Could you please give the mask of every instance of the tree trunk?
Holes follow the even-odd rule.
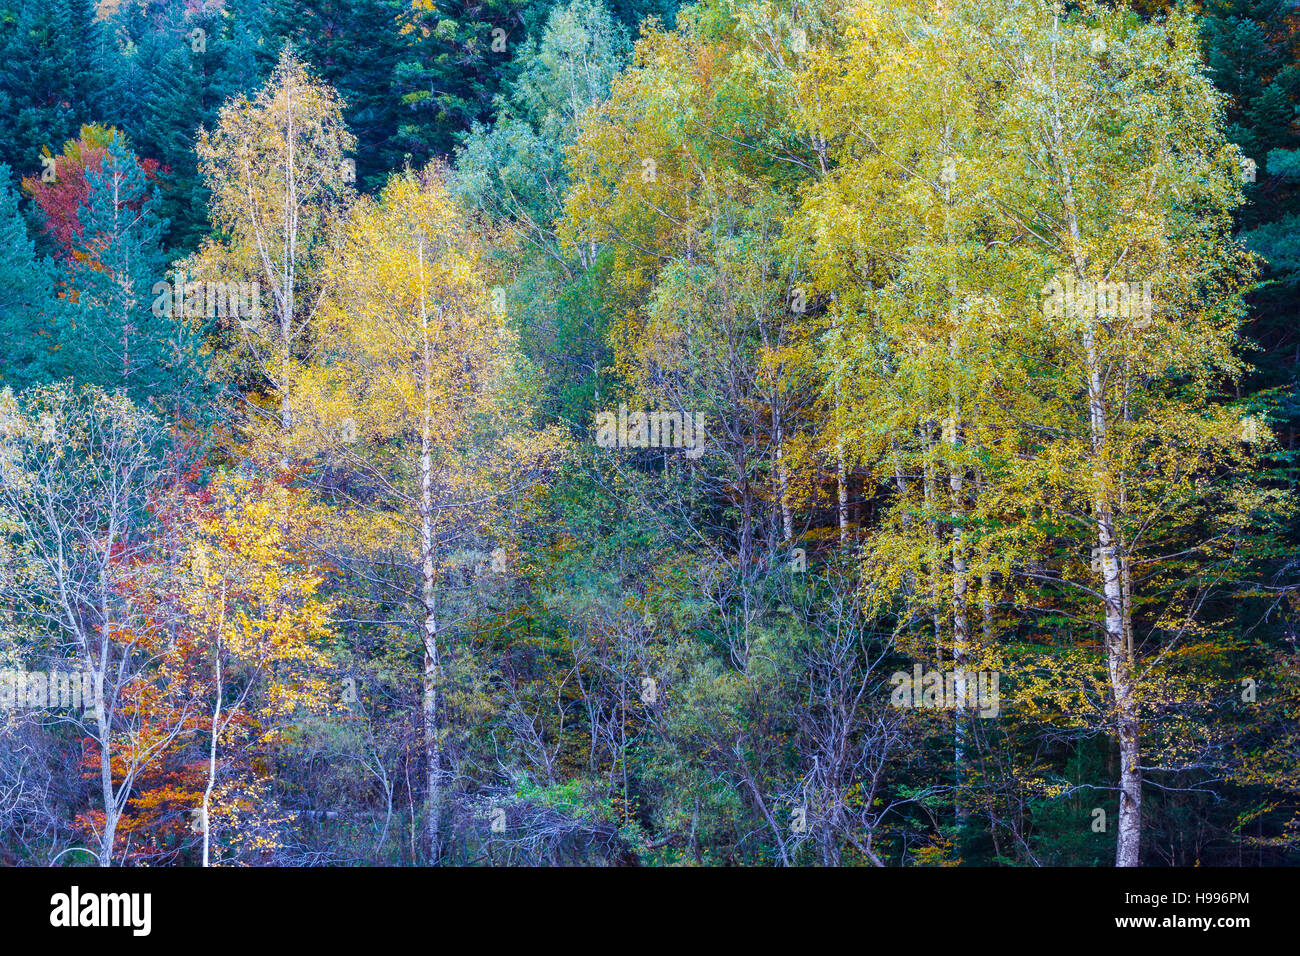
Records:
[[[930,580],[929,587],[929,599],[933,628],[934,651],[938,662],[942,660],[943,604],[941,596],[940,565],[942,558],[938,523],[935,518],[935,509],[940,506],[938,499],[938,483],[932,458],[935,445],[933,430],[929,424],[924,427],[923,438],[928,453],[922,483],[923,506],[927,517],[927,562]]]
[[[105,815],[98,862],[99,867],[111,867],[112,863],[115,834],[118,818],[116,793],[113,785],[111,753],[111,729],[108,723],[103,690],[103,683],[107,660],[102,654],[100,667],[94,671],[94,710],[100,747],[100,782]]]
[[[1140,752],[1138,711],[1133,689],[1132,664],[1128,648],[1129,611],[1124,584],[1123,558],[1117,550],[1107,473],[1103,469],[1107,427],[1102,383],[1093,330],[1089,329],[1084,338],[1088,364],[1091,435],[1096,466],[1096,489],[1094,501],[1098,553],[1104,596],[1104,624],[1108,671],[1115,707],[1120,761],[1120,799],[1117,829],[1116,866],[1140,866],[1141,804],[1142,778]]]
[[[969,659],[968,570],[963,529],[963,505],[962,500],[964,481],[959,469],[955,468],[950,475],[949,484],[952,495],[952,524],[951,535],[952,557],[952,648],[955,674],[954,687],[956,699],[954,713],[954,772],[957,791],[954,802],[955,817],[959,828],[964,827],[966,815],[961,802],[961,794],[966,774],[966,758],[969,712],[967,701],[968,679],[966,669]]]
[[[777,494],[779,502],[783,533],[785,542],[793,541],[793,517],[788,498],[788,483],[784,455],[784,440],[783,427],[778,414],[776,428],[776,460]]]
[[[216,699],[211,726],[208,777],[202,803],[200,824],[202,828],[203,846],[203,867],[210,867],[210,834],[209,819],[211,796],[215,784],[216,761],[223,693],[222,666],[220,655],[224,623],[226,596],[225,583],[223,579],[221,612],[219,617],[217,638],[214,653],[214,671],[216,687]]]
[[[1094,517],[1105,604],[1104,623],[1108,670],[1116,712],[1117,734],[1121,760],[1119,817],[1117,824],[1116,866],[1140,866],[1141,807],[1142,782],[1138,714],[1132,678],[1132,663],[1126,643],[1129,612],[1123,581],[1125,576],[1117,549],[1107,466],[1107,423],[1104,385],[1096,340],[1097,325],[1090,321],[1084,325],[1083,343],[1085,355],[1095,490]],[[1051,146],[1059,165],[1063,205],[1069,236],[1069,254],[1077,281],[1087,281],[1087,269],[1073,189],[1070,159],[1059,97],[1054,95],[1051,122]]]
[[[423,345],[422,363],[424,402],[421,433],[421,481],[420,504],[421,530],[422,622],[424,652],[423,701],[424,743],[426,763],[426,839],[430,864],[439,865],[442,853],[441,817],[443,805],[442,758],[439,698],[439,654],[433,533],[432,419],[430,390],[433,359],[426,305],[422,285],[420,302]],[[419,266],[422,284],[424,240],[421,234],[418,244]]]

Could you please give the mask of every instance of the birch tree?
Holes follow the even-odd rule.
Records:
[[[201,172],[211,196],[208,210],[220,237],[208,240],[195,256],[181,263],[181,280],[257,281],[259,294],[271,307],[267,320],[256,314],[229,318],[228,325],[235,356],[250,366],[277,396],[282,427],[290,427],[288,390],[295,365],[311,351],[308,330],[321,302],[322,276],[327,250],[352,200],[355,168],[347,156],[357,145],[342,119],[342,104],[334,89],[316,80],[288,46],[265,84],[252,99],[241,94],[223,105],[215,130],[200,130],[196,148]]]
[[[101,809],[94,822],[99,866],[113,865],[118,824],[138,778],[185,730],[189,712],[182,706],[164,726],[146,726],[147,716],[133,699],[166,648],[136,596],[151,552],[147,506],[169,479],[159,450],[164,437],[156,418],[133,407],[128,400],[89,387],[78,392],[62,385],[30,390],[17,399],[7,390],[0,394],[0,526],[5,534],[4,600],[20,619],[55,637],[54,655],[88,674],[93,693],[85,714],[65,717],[94,745]]]
[[[814,195],[809,210],[823,224],[877,218],[882,231],[821,232],[826,267],[853,286],[852,267],[885,280],[884,292],[859,294],[858,301],[904,300],[925,283],[941,291],[951,275],[952,258],[933,242],[925,213],[890,227],[881,212],[926,207],[951,225],[951,180],[970,211],[964,233],[981,244],[961,256],[979,321],[955,340],[958,364],[937,365],[954,384],[982,367],[980,391],[951,406],[944,461],[953,495],[949,531],[978,522],[1003,539],[1001,560],[972,567],[989,543],[953,538],[950,616],[954,637],[971,634],[963,598],[970,581],[1004,580],[1001,594],[1032,618],[1035,598],[1005,589],[1011,579],[1091,603],[1107,676],[1106,718],[1120,754],[1117,865],[1140,863],[1144,685],[1194,632],[1206,568],[1231,559],[1227,536],[1245,534],[1273,497],[1238,472],[1226,490],[1227,473],[1268,444],[1265,429],[1243,442],[1239,417],[1217,384],[1242,374],[1238,329],[1250,262],[1231,239],[1229,212],[1240,200],[1239,157],[1224,137],[1221,100],[1202,72],[1193,22],[1180,14],[1148,24],[1091,6],[1068,18],[1046,3],[975,0],[936,8],[859,4],[846,14],[847,44],[824,56],[808,76],[829,90],[809,118],[825,134],[842,165],[835,184]],[[902,357],[916,370],[949,348],[947,341],[873,356],[869,339],[856,362],[882,366],[903,407],[925,397],[935,377],[900,374]],[[979,512],[971,512],[960,448],[973,444],[984,463],[974,476]],[[879,267],[901,252],[922,270]],[[1135,636],[1135,607],[1141,605],[1147,629],[1146,644]],[[900,324],[919,343],[932,338],[905,316]],[[935,175],[948,148],[949,175]],[[945,86],[958,77],[958,98]]]
[[[465,605],[455,597],[475,572],[504,573],[509,532],[502,524],[555,446],[550,438],[527,431],[528,413],[518,381],[515,337],[503,311],[495,308],[481,265],[481,246],[449,197],[437,169],[395,176],[377,201],[360,201],[338,256],[331,262],[329,294],[317,328],[322,364],[301,374],[292,406],[297,424],[287,446],[292,453],[316,456],[353,477],[348,487],[321,487],[337,507],[336,538],[324,546],[346,549],[359,562],[393,563],[401,571],[392,588],[413,609],[422,657],[422,724],[426,773],[425,846],[431,863],[442,859],[449,772],[444,677]]]

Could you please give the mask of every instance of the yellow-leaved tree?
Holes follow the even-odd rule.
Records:
[[[422,711],[424,756],[427,764],[426,843],[431,863],[442,856],[447,768],[445,719],[447,707],[440,687],[463,609],[456,601],[468,566],[505,570],[509,520],[561,445],[556,434],[529,429],[530,413],[518,376],[520,358],[513,329],[484,277],[481,241],[449,196],[439,169],[395,175],[378,198],[358,202],[340,249],[328,268],[328,291],[315,330],[318,364],[302,368],[288,398],[294,427],[284,436],[268,436],[277,454],[321,466],[314,474],[329,517],[322,545],[342,566],[365,567],[364,578],[387,589],[386,601],[410,609],[412,628],[419,633],[423,662]]]
[[[211,658],[207,695],[211,707],[204,720],[209,737],[207,779],[198,816],[204,867],[211,863],[213,830],[220,830],[227,843],[251,843],[246,849],[270,848],[275,821],[267,818],[265,800],[240,800],[238,793],[261,793],[263,782],[254,771],[293,720],[305,712],[323,710],[330,702],[329,661],[322,648],[331,633],[332,602],[322,594],[323,572],[302,544],[309,519],[306,496],[274,481],[245,479],[225,473],[214,481],[207,504],[198,504],[179,545],[188,555],[188,573],[177,576],[177,602],[185,613],[185,632],[196,645],[196,654]],[[219,788],[219,769],[227,771]]]
[[[1044,609],[1068,608],[1096,637],[1075,637],[1085,668],[1102,675],[1085,711],[1036,675],[1046,664],[1017,668],[1022,687],[1055,698],[1066,719],[1089,719],[1114,735],[1120,763],[1116,864],[1140,863],[1144,771],[1197,741],[1161,717],[1159,701],[1168,701],[1179,665],[1209,628],[1202,604],[1227,567],[1251,556],[1253,533],[1279,511],[1276,494],[1254,483],[1268,428],[1242,421],[1222,384],[1242,375],[1239,328],[1252,263],[1231,235],[1231,212],[1241,201],[1240,155],[1225,137],[1221,98],[1201,70],[1197,24],[1182,13],[1151,23],[1092,3],[1068,14],[1045,0],[961,0],[941,5],[864,0],[844,12],[842,45],[811,53],[807,123],[829,142],[836,170],[805,197],[820,273],[839,294],[840,315],[827,377],[853,386],[842,424],[884,484],[893,476],[897,492],[881,529],[869,542],[869,576],[885,591],[903,593],[912,608],[932,611],[936,644],[948,633],[959,673],[994,639],[1020,654],[1052,626]],[[970,603],[977,594],[984,628],[972,631]],[[965,738],[958,727],[956,760],[960,776]]]
[[[302,357],[310,340],[306,333],[320,303],[327,252],[354,197],[355,166],[346,154],[355,148],[355,139],[343,123],[341,99],[333,88],[315,78],[287,46],[268,80],[252,99],[240,94],[223,105],[215,130],[200,130],[196,149],[204,181],[211,194],[209,212],[222,237],[207,240],[197,253],[181,264],[181,281],[196,280],[204,285],[173,291],[173,303],[184,293],[188,305],[211,316],[220,307],[206,283],[244,283],[255,300],[223,309],[235,361],[279,393],[281,422],[288,428],[287,390],[296,360]],[[270,317],[263,316],[263,301],[269,303]]]

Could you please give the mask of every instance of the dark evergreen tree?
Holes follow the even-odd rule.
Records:
[[[171,223],[165,240],[171,248],[191,251],[208,231],[206,190],[198,173],[195,146],[198,128],[215,124],[219,108],[227,98],[254,87],[260,80],[256,55],[261,9],[257,0],[242,0],[223,10],[190,12],[181,6],[173,9],[169,18],[143,33],[126,59],[135,76],[134,115],[124,125],[143,154],[158,160],[165,167],[158,214]]]
[[[404,157],[395,142],[399,121],[399,102],[392,89],[392,77],[407,41],[400,32],[399,15],[408,7],[399,0],[270,0],[267,9],[266,35],[271,38],[258,49],[264,66],[273,65],[284,43],[288,41],[313,70],[339,92],[345,103],[345,120],[358,139],[356,162],[357,184],[362,189],[377,189]]]
[[[100,120],[111,86],[103,75],[115,54],[96,18],[93,0],[13,0],[0,18],[0,114],[7,118],[0,126],[0,161],[25,174],[40,171],[40,147],[61,142],[75,135],[81,124]]]
[[[154,407],[177,418],[205,418],[210,413],[212,393],[201,352],[202,316],[188,322],[173,306],[173,296],[160,309],[158,284],[170,281],[168,262],[160,241],[167,224],[156,215],[156,200],[136,159],[119,136],[114,136],[100,169],[86,174],[90,188],[87,204],[78,211],[84,229],[65,280],[75,304],[65,311],[57,329],[61,376],[110,390],[122,389],[137,405]]]
[[[407,53],[395,69],[394,88],[403,109],[396,144],[418,166],[434,156],[449,155],[475,122],[489,121],[495,96],[512,73],[511,62],[527,38],[526,17],[531,5],[522,0],[473,0],[466,2],[439,2],[433,10],[416,10],[404,17],[410,43]]]
[[[57,294],[53,261],[38,255],[18,206],[18,194],[11,186],[11,170],[0,164],[0,343],[0,383],[18,391],[30,385],[51,381],[54,373],[51,330],[56,313],[63,305]]]
[[[1300,101],[1300,33],[1296,32],[1292,5],[1284,0],[1214,0],[1203,10],[1207,62],[1216,85],[1230,96],[1228,111],[1230,134],[1250,161],[1245,189],[1249,202],[1241,211],[1242,239],[1267,262],[1262,283],[1251,297],[1252,317],[1249,330],[1263,349],[1252,358],[1258,370],[1248,390],[1272,390],[1274,414],[1283,418],[1278,432],[1287,446],[1294,448],[1300,424],[1300,362],[1296,361],[1300,340],[1294,316],[1300,309],[1300,166],[1300,131],[1295,120]]]

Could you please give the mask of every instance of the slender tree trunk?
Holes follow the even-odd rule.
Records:
[[[1123,558],[1117,547],[1107,475],[1103,469],[1107,427],[1101,379],[1093,329],[1084,334],[1088,364],[1091,438],[1097,470],[1094,510],[1097,544],[1104,599],[1104,624],[1108,671],[1115,706],[1120,760],[1120,799],[1117,829],[1116,866],[1140,866],[1141,804],[1142,779],[1138,711],[1134,690],[1129,645],[1128,603],[1125,595]]]
[[[424,565],[425,608],[424,617],[424,639],[425,647],[423,685],[423,710],[427,774],[426,839],[430,863],[436,865],[440,862],[442,845],[441,820],[443,799],[441,766],[442,758],[440,733],[438,692],[439,664],[435,598],[431,558],[426,558]]]
[[[954,747],[954,769],[957,792],[954,804],[956,821],[959,828],[964,826],[966,817],[961,801],[961,795],[967,771],[966,759],[969,711],[967,699],[968,677],[966,671],[969,659],[968,570],[963,527],[963,505],[964,479],[959,469],[954,467],[948,483],[952,494],[952,527],[951,532],[952,554],[952,648],[955,674]]]
[[[210,813],[211,795],[214,788],[217,760],[218,739],[221,729],[220,718],[223,701],[223,677],[221,655],[223,640],[227,592],[226,580],[222,579],[221,603],[214,648],[214,675],[216,687],[216,699],[211,727],[208,776],[201,809],[201,820],[203,843],[203,867],[210,867]]]
[[[210,829],[209,825],[211,796],[215,783],[217,744],[219,731],[223,692],[220,657],[220,644],[215,654],[216,700],[211,726],[211,737],[209,757],[208,777],[203,798],[200,823],[202,828],[203,848],[202,866],[206,868],[210,866]]]
[[[1127,867],[1140,866],[1141,810],[1142,777],[1138,713],[1127,641],[1129,609],[1125,598],[1123,560],[1117,549],[1106,461],[1107,443],[1107,413],[1095,322],[1086,322],[1083,336],[1089,404],[1089,421],[1094,473],[1094,517],[1104,600],[1104,624],[1108,671],[1114,701],[1120,757],[1120,800],[1117,827],[1116,866]],[[1058,164],[1063,205],[1069,237],[1068,253],[1078,281],[1087,281],[1087,269],[1072,182],[1071,146],[1067,144],[1059,94],[1053,90],[1050,138]]]
[[[779,502],[783,533],[785,542],[793,541],[793,519],[788,497],[788,482],[784,456],[784,439],[783,428],[778,411],[776,425],[776,463],[777,493]]]
[[[283,261],[281,278],[282,296],[280,321],[282,340],[280,393],[282,426],[287,430],[292,424],[289,389],[293,320],[295,308],[295,268],[297,212],[298,205],[295,160],[295,133],[292,97],[293,85],[291,81],[286,87],[286,139],[287,161],[284,202]]]
[[[943,606],[940,581],[940,565],[942,561],[938,523],[934,516],[939,505],[938,479],[932,459],[935,446],[933,429],[928,423],[924,429],[923,438],[928,455],[924,468],[922,490],[927,530],[928,569],[930,577],[929,593],[936,659],[942,661]]]
[[[840,419],[840,386],[837,376],[835,404],[835,427],[839,433],[836,444],[838,511],[839,540],[842,547],[847,544],[849,520],[848,499],[848,483],[844,444]]]
[[[981,607],[981,642],[985,648],[992,646],[994,639],[994,609],[993,574],[991,566],[991,549],[987,538],[983,538],[978,547],[978,558],[980,566],[980,581],[979,588]],[[977,470],[975,477],[975,493],[977,502],[982,500],[985,489],[985,480]]]
[[[845,545],[848,539],[849,519],[849,512],[848,503],[849,499],[847,471],[845,462],[843,442],[837,443],[837,477],[839,538],[841,545]]]
[[[1109,677],[1115,702],[1121,765],[1120,772],[1120,799],[1116,859],[1116,866],[1140,866],[1141,798],[1142,778],[1138,710],[1133,687],[1132,664],[1127,641],[1128,629],[1119,558],[1114,547],[1108,516],[1098,523],[1106,607],[1106,639]]]
[[[753,569],[754,549],[754,536],[753,532],[754,520],[754,495],[748,476],[743,469],[744,461],[741,452],[742,480],[740,518],[740,564],[743,575],[748,576]]]
[[[423,692],[424,743],[427,772],[426,839],[430,863],[437,866],[442,854],[441,816],[443,800],[439,694],[439,655],[435,566],[433,550],[432,418],[430,392],[433,360],[425,301],[422,287],[420,304],[423,338],[422,362],[424,397],[421,436],[421,491],[420,496],[424,663]],[[423,240],[422,236],[418,248],[420,272],[423,282]]]
[[[116,828],[118,823],[117,796],[113,785],[111,753],[111,728],[108,722],[103,687],[107,664],[106,654],[101,653],[100,665],[94,672],[94,686],[93,703],[100,748],[100,781],[104,810],[104,821],[98,863],[100,867],[112,867]]]

